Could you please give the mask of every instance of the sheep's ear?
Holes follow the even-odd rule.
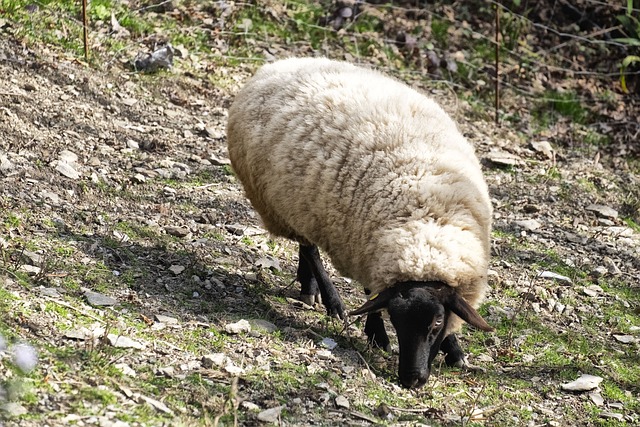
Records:
[[[463,320],[469,324],[481,330],[489,332],[494,330],[481,316],[478,312],[461,297],[456,293],[454,293],[451,298],[449,309]]]
[[[389,288],[380,293],[372,295],[367,302],[366,302],[359,308],[350,312],[349,315],[358,315],[362,314],[369,313],[381,310],[387,307],[390,299],[396,294],[396,290],[392,288]]]

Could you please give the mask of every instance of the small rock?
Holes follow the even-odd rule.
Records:
[[[211,368],[215,366],[217,367],[221,367],[225,364],[227,357],[224,353],[211,353],[213,354],[206,355],[202,357],[201,362],[202,366],[207,369]]]
[[[229,159],[218,157],[212,155],[212,156],[209,157],[209,161],[210,161],[212,165],[219,166],[230,165],[231,163]]]
[[[66,162],[62,161],[58,161],[56,166],[56,170],[66,177],[74,180],[79,178],[80,174],[73,166]]]
[[[232,363],[228,363],[224,368],[225,371],[230,374],[233,375],[237,376],[242,374],[245,372],[243,368],[237,366]]]
[[[599,384],[603,381],[602,377],[585,374],[584,373],[581,377],[574,381],[561,385],[562,390],[569,391],[589,391],[597,388]]]
[[[164,228],[166,233],[170,235],[182,238],[188,236],[190,232],[189,228],[187,227],[175,226],[167,226]]]
[[[268,409],[261,412],[257,415],[258,420],[268,423],[277,423],[279,420],[282,411],[285,407],[285,405],[280,406]]]
[[[618,212],[614,209],[610,207],[603,205],[593,204],[586,207],[585,209],[589,211],[595,212],[598,216],[606,218],[616,219],[618,216]]]
[[[278,327],[274,324],[263,319],[250,319],[248,321],[252,331],[256,331],[264,333],[270,334],[278,330]]]
[[[16,402],[7,402],[0,405],[0,413],[4,414],[8,417],[18,417],[27,414],[28,412],[27,408]]]
[[[157,373],[168,378],[173,378],[175,375],[175,368],[172,366],[166,366],[168,367],[164,367],[158,368]]]
[[[168,414],[173,415],[173,411],[167,407],[164,403],[146,396],[135,393],[135,399],[138,403],[142,403],[142,402],[146,403],[155,409],[164,413]]]
[[[604,266],[598,266],[593,270],[592,275],[597,278],[606,276],[608,273],[608,269]]]
[[[598,285],[590,285],[590,286],[583,288],[582,292],[586,295],[588,296],[595,297],[603,293],[604,292],[602,288]]]
[[[36,266],[30,265],[23,265],[18,269],[22,272],[26,273],[30,276],[34,276],[40,274],[41,270],[41,268]]]
[[[245,332],[250,332],[251,330],[251,326],[247,320],[243,319],[242,319],[237,322],[225,325],[225,331],[230,334],[239,334]]]
[[[135,183],[139,183],[139,184],[147,182],[146,181],[146,177],[140,173],[136,173],[132,178],[132,181]]]
[[[131,139],[126,142],[127,148],[129,148],[135,150],[139,149],[139,143],[136,141]],[[126,102],[125,103],[126,105]]]
[[[600,413],[600,417],[605,418],[612,418],[617,420],[622,421],[624,420],[624,416],[622,414],[618,413],[611,412],[607,411],[603,411]]]
[[[5,175],[9,175],[9,174],[14,167],[14,164],[9,160],[7,156],[3,155],[1,156],[0,157],[0,174]]]
[[[60,297],[61,295],[57,288],[53,288],[41,287],[36,290],[40,293],[40,294],[46,296],[54,298]]]
[[[112,306],[117,304],[118,302],[117,300],[111,297],[102,294],[97,292],[89,291],[85,291],[84,295],[88,303],[94,306]]]
[[[493,150],[487,154],[486,158],[491,162],[499,166],[513,166],[518,165],[523,163],[522,159],[518,156],[504,151],[498,150]]]
[[[256,404],[252,402],[248,401],[243,401],[241,404],[242,407],[248,411],[257,412],[260,410],[260,407]]]
[[[535,151],[542,154],[549,159],[553,159],[554,157],[554,151],[549,141],[544,140],[542,141],[535,141],[531,142],[531,145],[534,150]]]
[[[348,399],[342,395],[338,395],[335,399],[336,406],[339,408],[349,409],[350,407],[350,405]]]
[[[132,377],[136,377],[136,373],[130,366],[125,363],[119,363],[114,365],[114,367],[118,369],[125,375]]]
[[[260,257],[257,261],[256,259],[255,265],[262,268],[266,268],[274,270],[280,270],[280,265],[278,260],[272,257]]]
[[[176,318],[164,315],[159,314],[155,314],[154,317],[155,321],[167,324],[177,324],[180,322]]]
[[[316,353],[318,357],[319,358],[325,360],[333,360],[334,358],[334,356],[331,351],[327,350],[320,350]]]
[[[615,276],[616,275],[620,275],[621,271],[616,264],[614,260],[608,257],[605,257],[604,260],[608,273],[609,273]]]
[[[169,268],[170,271],[176,276],[182,273],[185,269],[185,267],[181,265],[171,265]]]
[[[633,343],[637,341],[637,338],[633,336],[629,335],[623,335],[613,334],[613,336],[617,341],[625,344],[629,344]]]
[[[538,277],[543,278],[549,279],[553,279],[564,282],[571,283],[572,283],[572,280],[568,277],[549,271],[544,271],[540,273],[539,273]]]
[[[145,345],[130,338],[120,335],[112,334],[108,334],[107,337],[108,340],[111,345],[117,348],[132,348],[141,350],[145,348]]]
[[[529,231],[534,231],[540,228],[542,225],[540,222],[534,219],[527,219],[525,220],[520,220],[515,222],[516,224],[517,225]]]
[[[323,338],[320,344],[322,346],[330,350],[332,350],[338,346],[337,342],[331,338],[330,338],[326,337],[328,338]]]
[[[76,163],[78,160],[78,155],[73,152],[69,150],[63,150],[59,153],[58,157],[60,161],[72,164]]]
[[[589,393],[589,397],[592,402],[597,406],[601,406],[604,404],[604,400],[600,393],[596,391]]]

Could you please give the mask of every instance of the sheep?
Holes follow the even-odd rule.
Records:
[[[364,330],[372,344],[388,349],[389,341],[380,311],[387,310],[399,342],[399,380],[406,388],[422,387],[428,379],[432,361],[441,349],[449,366],[465,366],[465,358],[455,335],[464,321],[483,331],[493,330],[476,310],[486,293],[492,209],[487,188],[474,149],[459,131],[454,121],[432,100],[400,82],[374,70],[324,58],[290,58],[262,66],[237,95],[229,111],[227,130],[228,151],[232,166],[249,199],[270,233],[299,242],[298,277],[305,300],[317,300],[320,295],[328,313],[344,318],[345,307],[322,264],[318,247],[327,253],[337,271],[363,285],[372,297],[349,315],[368,314]]]

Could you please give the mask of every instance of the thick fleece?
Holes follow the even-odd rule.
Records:
[[[239,93],[229,112],[227,133],[229,153],[232,165],[250,200],[270,232],[306,244],[316,244],[325,251],[341,274],[356,280],[375,293],[402,281],[442,281],[453,287],[475,308],[482,300],[486,290],[490,240],[491,204],[478,160],[473,149],[452,120],[435,102],[407,86],[376,71],[326,59],[294,58],[263,66]],[[453,315],[446,334],[458,330],[462,321]]]

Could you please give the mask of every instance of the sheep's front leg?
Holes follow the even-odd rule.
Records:
[[[316,245],[304,245],[300,244],[299,251],[299,257],[298,278],[302,284],[301,299],[306,303],[311,302],[312,303],[322,301],[326,308],[329,315],[336,316],[344,320],[345,316],[345,307],[339,295],[322,264],[319,251]]]
[[[453,333],[444,338],[440,346],[440,350],[445,354],[445,361],[448,366],[452,366],[461,368],[466,366],[467,362],[465,356],[455,335]]]
[[[381,312],[371,313],[367,315],[364,331],[368,338],[369,343],[373,346],[378,347],[388,352],[391,352],[390,341],[386,332]]]

